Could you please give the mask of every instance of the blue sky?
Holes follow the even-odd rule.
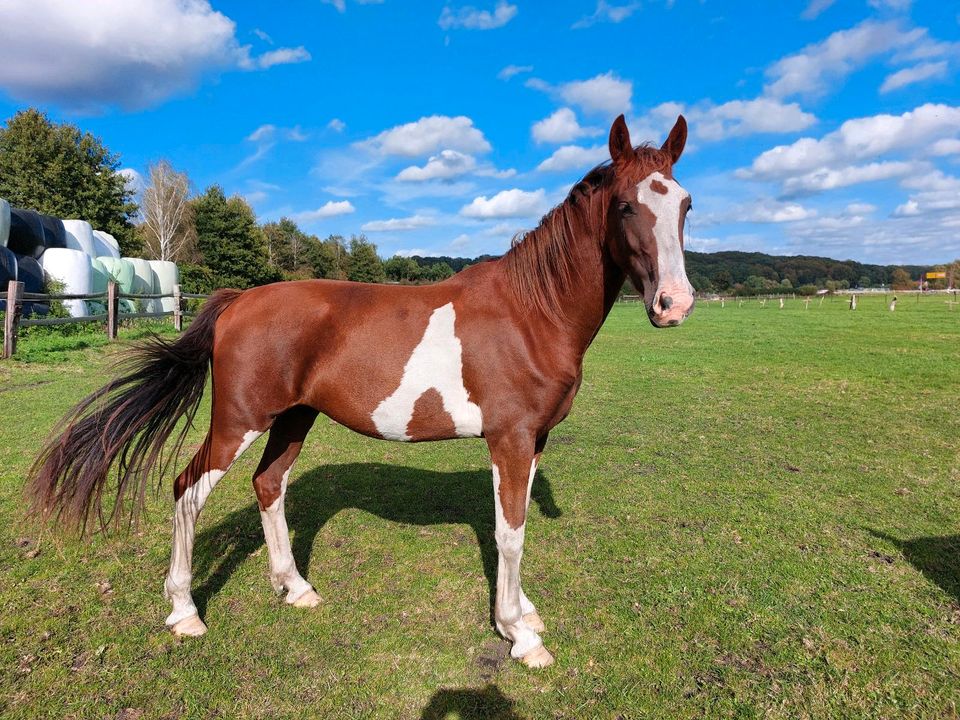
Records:
[[[816,254],[881,263],[932,263],[960,257],[960,9],[954,3],[901,0],[817,0],[777,3],[642,0],[412,2],[400,0],[296,0],[273,4],[196,0],[101,0],[95,4],[61,0],[11,1],[0,6],[0,115],[34,104],[101,136],[133,175],[162,157],[188,173],[198,191],[213,182],[246,197],[263,221],[288,215],[319,236],[365,232],[385,257],[398,252],[472,256],[505,251],[514,232],[532,226],[590,167],[606,158],[607,131],[616,114],[625,112],[635,141],[662,142],[680,111],[690,121],[690,143],[674,174],[695,198],[687,247],[698,250],[742,249],[784,254]]]

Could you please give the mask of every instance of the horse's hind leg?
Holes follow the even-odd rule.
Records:
[[[262,434],[263,430],[246,430],[224,429],[223,424],[214,422],[203,444],[184,471],[179,475],[174,485],[175,507],[173,527],[173,538],[170,567],[165,583],[165,594],[174,607],[165,622],[176,635],[198,636],[204,634],[207,628],[200,618],[190,592],[192,577],[192,556],[197,518],[209,494],[237,458]]]
[[[264,453],[254,477],[254,488],[256,492],[269,556],[271,582],[276,592],[287,591],[286,602],[297,607],[314,607],[321,599],[314,589],[298,572],[293,555],[284,510],[284,501],[289,475],[305,438],[318,414],[316,410],[303,406],[295,406],[277,417],[271,430]]]

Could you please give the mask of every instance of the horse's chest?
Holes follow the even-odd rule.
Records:
[[[482,416],[479,406],[472,402],[463,382],[462,345],[455,332],[456,315],[451,302],[433,311],[422,338],[406,362],[399,386],[387,397],[383,399],[372,413],[371,418],[379,434],[386,439],[402,441],[434,440],[455,437],[476,437],[482,435]]]

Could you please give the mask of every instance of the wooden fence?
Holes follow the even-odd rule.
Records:
[[[207,299],[208,295],[182,292],[179,285],[175,285],[172,294],[122,294],[114,281],[108,281],[107,293],[91,294],[45,294],[24,292],[22,282],[10,281],[6,293],[0,293],[0,300],[6,300],[2,358],[9,358],[15,354],[19,328],[33,326],[47,326],[78,323],[105,322],[107,337],[112,340],[116,340],[119,321],[127,319],[172,317],[174,326],[178,332],[182,330],[184,317],[192,317],[194,313],[186,312],[183,302],[188,299]],[[24,303],[47,302],[60,300],[89,300],[105,302],[107,312],[75,317],[22,318]],[[141,300],[158,300],[172,297],[174,301],[174,309],[170,311],[125,313],[120,310],[120,299]]]

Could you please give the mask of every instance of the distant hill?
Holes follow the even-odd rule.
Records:
[[[900,266],[865,264],[850,260],[841,261],[818,256],[776,256],[753,252],[727,251],[713,253],[687,252],[685,254],[687,271],[691,282],[697,290],[725,292],[737,289],[760,291],[777,286],[796,288],[804,286],[827,287],[874,287],[891,284],[894,271],[900,268],[916,281],[929,266],[911,265]],[[412,256],[422,268],[444,261],[457,273],[466,266],[497,257],[490,254],[476,258]]]

